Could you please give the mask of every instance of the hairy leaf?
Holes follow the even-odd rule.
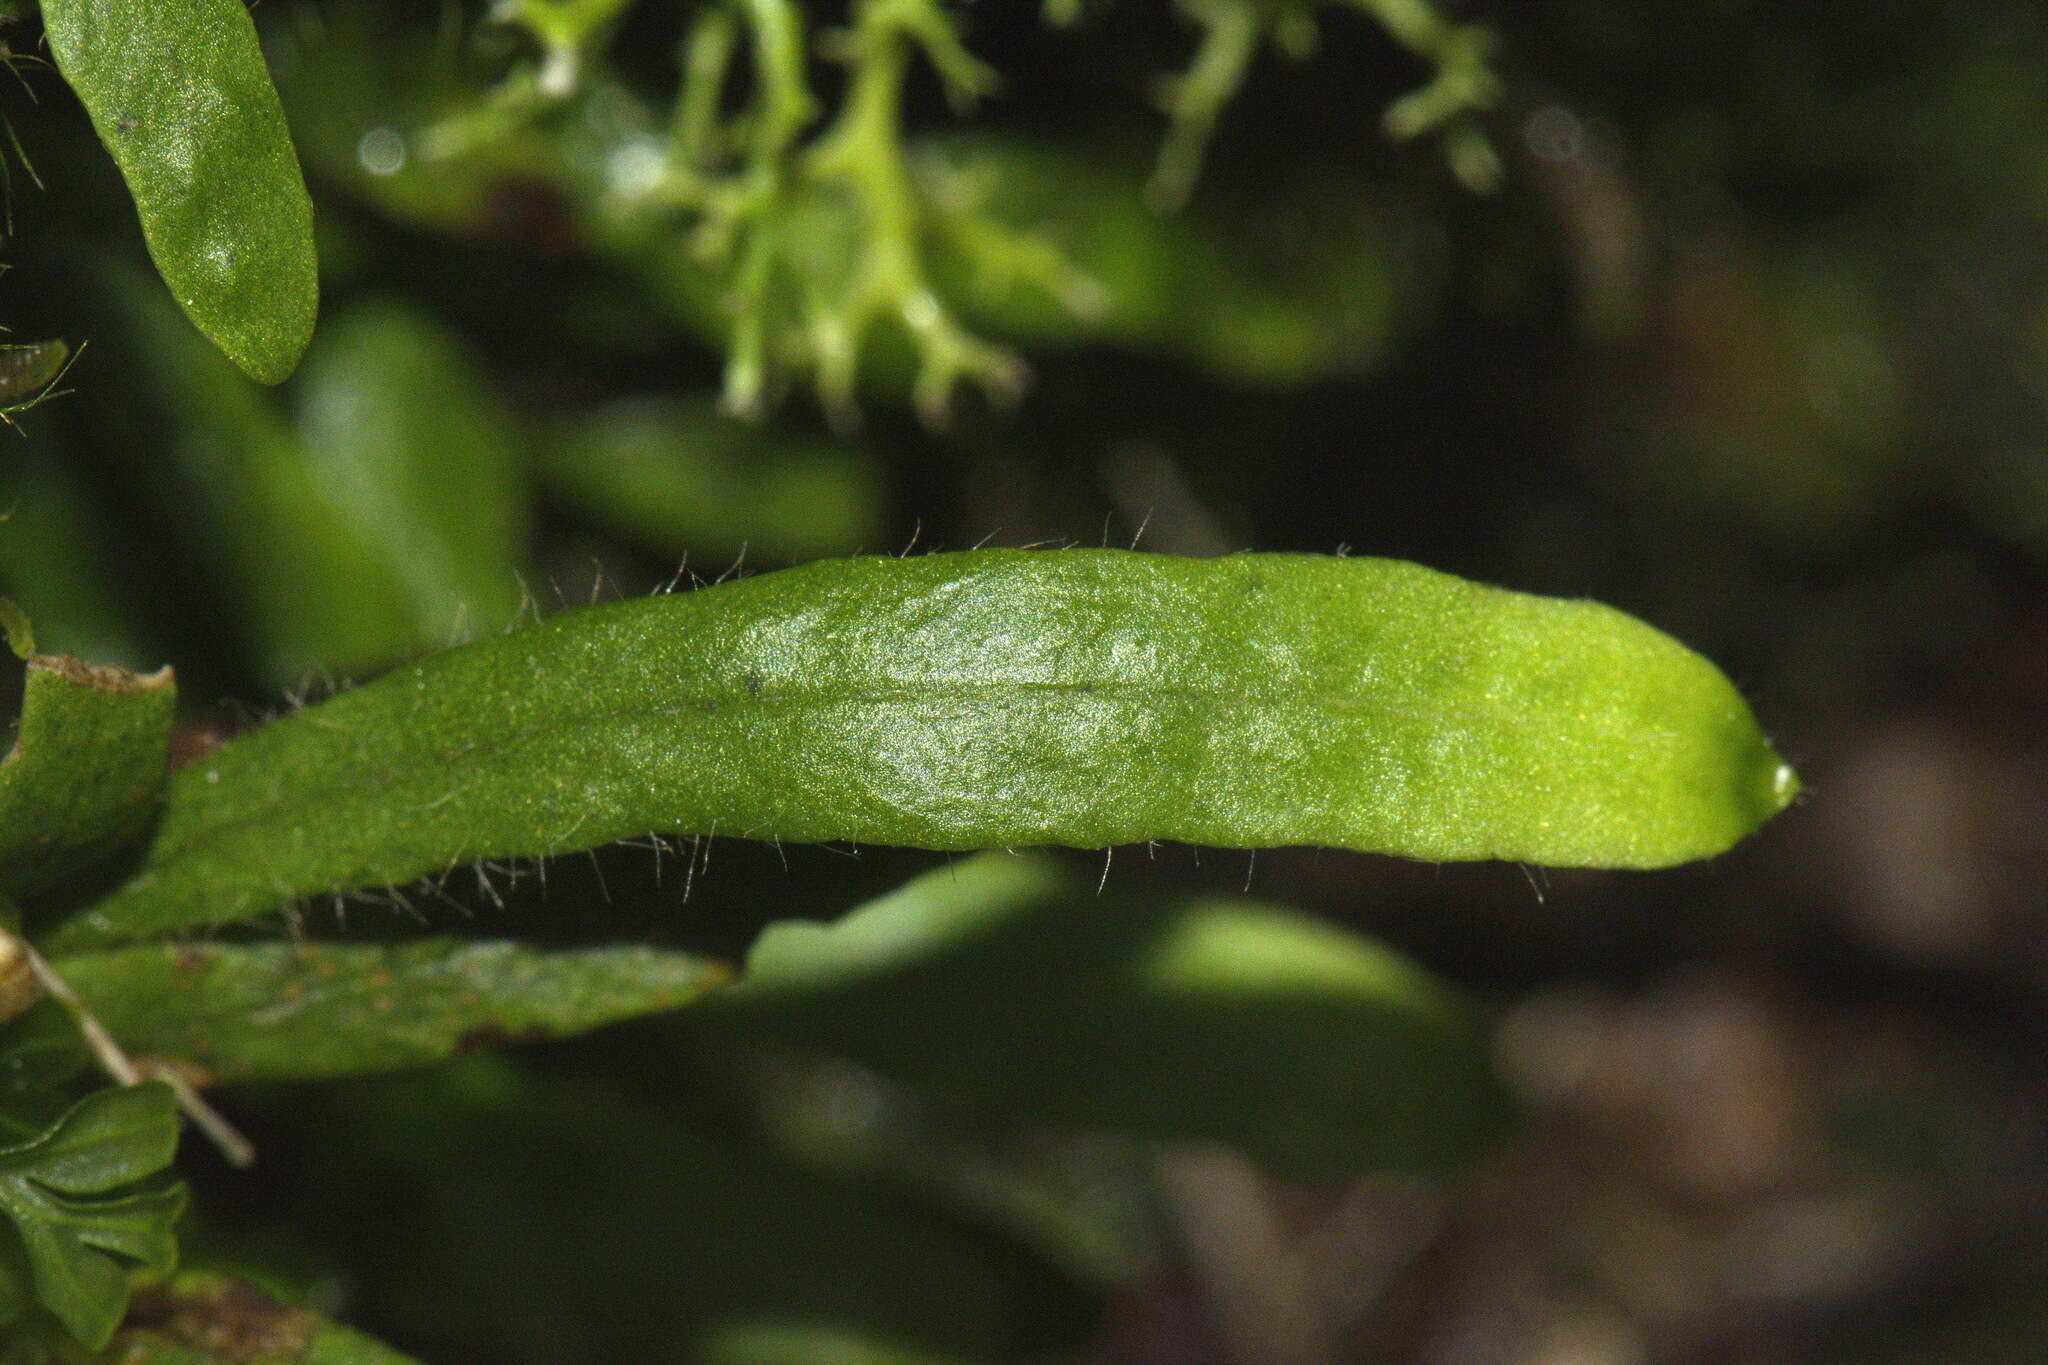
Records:
[[[164,781],[175,693],[170,669],[145,675],[89,666],[69,657],[37,655],[29,659],[20,729],[14,747],[0,763],[0,895],[19,899],[45,891],[140,835],[155,810],[154,796]]]
[[[1610,608],[1483,587],[1404,562],[1279,554],[1196,560],[1095,549],[826,561],[686,594],[593,607],[426,660],[247,735],[181,772],[142,872],[66,932],[70,947],[235,919],[294,896],[405,882],[469,858],[556,853],[654,829],[805,841],[858,840],[939,849],[1178,840],[1237,847],[1318,844],[1428,858],[1653,867],[1718,853],[1788,802],[1796,784],[1725,677],[1675,641]]]
[[[433,939],[388,946],[371,944],[148,945],[62,957],[52,964],[132,1052],[170,1063],[201,1083],[304,1079],[391,1070],[431,1062],[489,1043],[561,1036],[688,1002],[729,979],[729,969],[703,958],[636,945],[550,952],[515,943]]]
[[[208,1272],[189,1272],[138,1287],[126,1325],[102,1358],[108,1365],[414,1365],[411,1359],[372,1339],[305,1309],[281,1302],[246,1281]]]
[[[288,377],[313,330],[318,287],[311,208],[281,109],[243,0],[46,0],[42,7],[52,54],[123,174],[138,210],[149,251],[170,290],[193,323],[254,379],[273,384]]]
[[[1374,1169],[1452,1167],[1500,1132],[1509,1106],[1489,1067],[1483,1031],[1443,986],[1380,945],[1292,911],[1233,897],[1103,901],[1046,862],[991,854],[923,877],[831,926],[792,922],[772,927],[755,946],[742,981],[694,1016],[705,1031],[831,1052],[983,1111],[1134,1132],[1166,1139],[1223,1141],[1275,1169],[1324,1175]]]
[[[175,1100],[168,1086],[151,1084],[102,1090],[82,1100],[49,1129],[27,1143],[0,1149],[0,1212],[13,1227],[38,1299],[76,1338],[95,1349],[106,1344],[121,1319],[128,1299],[127,1267],[131,1262],[167,1274],[177,1260],[172,1228],[186,1203],[183,1187],[147,1181],[163,1172],[172,1159],[178,1133]],[[0,1289],[0,1303],[20,1300],[17,1292]]]

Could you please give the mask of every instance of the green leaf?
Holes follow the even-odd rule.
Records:
[[[392,1070],[432,1062],[490,1043],[556,1037],[687,1003],[730,978],[729,968],[703,958],[638,945],[550,952],[515,943],[433,939],[388,946],[369,944],[144,945],[108,952],[65,956],[52,963],[129,1051],[173,1064],[202,1084],[304,1079]]]
[[[870,452],[838,442],[789,436],[722,414],[709,402],[644,397],[616,403],[560,421],[536,468],[554,502],[639,545],[674,560],[713,561],[720,567],[742,551],[755,561],[790,562],[875,548],[884,534],[885,493],[880,466]]]
[[[526,519],[524,472],[511,415],[455,341],[426,316],[393,303],[360,304],[332,322],[308,356],[299,397],[299,432],[316,479],[346,522],[375,545],[409,598],[417,639],[437,642],[500,626],[517,612],[522,597],[518,572]]]
[[[7,645],[16,656],[25,661],[37,652],[35,638],[30,617],[11,599],[0,597],[0,635],[4,635]]]
[[[38,1298],[74,1336],[92,1348],[104,1346],[121,1320],[128,1298],[127,1264],[131,1262],[167,1274],[177,1260],[172,1228],[186,1204],[183,1186],[141,1183],[164,1172],[173,1157],[178,1133],[175,1100],[168,1086],[154,1083],[103,1090],[83,1099],[47,1131],[25,1144],[0,1149],[0,1211],[18,1233]]]
[[[1655,867],[1719,853],[1789,801],[1796,784],[1725,677],[1675,641],[1610,608],[1483,587],[1404,562],[1279,554],[1191,560],[1105,549],[825,561],[689,593],[592,607],[429,659],[246,735],[180,772],[143,871],[61,937],[71,947],[233,920],[303,895],[402,883],[470,858],[558,853],[653,829],[804,841],[859,840],[941,850],[1051,843],[1085,847],[1166,839],[1239,847],[1316,844],[1434,859],[1510,858],[1550,864]]]
[[[28,1010],[7,1022],[0,1034],[0,1146],[27,1141],[45,1130],[70,1109],[81,1095],[105,1083],[103,1071],[80,1035],[77,1022],[60,1003],[43,994]]]
[[[1489,1067],[1484,1032],[1443,986],[1387,949],[1338,927],[1274,906],[1228,897],[1106,901],[1044,861],[993,854],[929,874],[829,927],[795,922],[772,927],[754,948],[743,980],[694,1015],[695,1025],[714,1034],[831,1052],[984,1112],[1112,1129],[1176,1141],[1219,1140],[1274,1169],[1320,1175],[1455,1166],[1499,1134],[1510,1108]]]
[[[137,208],[151,255],[171,292],[194,324],[253,379],[277,384],[290,374],[313,331],[318,285],[310,202],[251,20],[241,0],[48,0],[42,7],[53,56],[121,170]]]
[[[405,1188],[411,1195],[377,1211],[376,1236],[393,1254],[365,1258],[359,1292],[406,1341],[460,1343],[466,1360],[531,1359],[532,1342],[576,1341],[581,1359],[628,1362],[701,1359],[698,1344],[727,1324],[804,1323],[849,1338],[901,1342],[943,1359],[1018,1362],[1043,1359],[1049,1346],[1072,1347],[1092,1319],[1096,1297],[1026,1244],[882,1181],[824,1174],[766,1149],[752,1130],[737,1131],[711,1076],[652,1058],[633,1090],[529,1070],[519,1054],[476,1054],[450,1065],[367,1082],[250,1093],[247,1104],[275,1106],[299,1135],[299,1206],[324,1227],[357,1223],[365,1189]]]
[[[310,1311],[280,1301],[248,1282],[210,1272],[186,1272],[164,1281],[143,1284],[137,1288],[126,1326],[101,1359],[108,1365],[415,1365],[412,1358]]]
[[[1205,186],[1202,204],[1166,214],[1147,200],[1148,155],[980,134],[927,140],[918,157],[933,200],[942,204],[961,198],[958,184],[987,186],[987,201],[976,208],[990,220],[1041,233],[1095,291],[1049,288],[1043,273],[1004,256],[1004,238],[976,231],[976,213],[953,214],[937,237],[935,268],[968,317],[1007,338],[1043,347],[1110,342],[1138,352],[1180,358],[1237,385],[1290,387],[1373,368],[1396,340],[1413,306],[1428,296],[1436,273],[1421,246],[1429,237],[1394,206],[1322,180],[1260,183],[1255,194],[1230,202],[1228,186]]]
[[[155,797],[164,779],[176,691],[169,668],[145,675],[87,665],[67,656],[37,656],[28,661],[21,727],[12,750],[0,762],[0,895],[21,899],[49,890],[140,836],[156,811]]]
[[[173,526],[246,620],[261,674],[276,685],[297,685],[312,671],[357,676],[448,643],[451,629],[443,598],[431,598],[424,614],[417,576],[397,542],[393,508],[413,496],[410,482],[396,488],[386,481],[394,472],[421,468],[436,454],[415,446],[371,460],[345,441],[321,435],[348,385],[336,376],[325,335],[311,356],[317,372],[306,418],[316,440],[303,441],[271,395],[246,379],[179,322],[160,294],[135,277],[108,280],[111,294],[133,328],[140,373],[154,390],[173,431],[172,439],[134,464],[135,477],[159,487]],[[389,424],[391,366],[379,364],[353,395],[375,387],[381,423],[401,437],[419,434],[401,423]],[[492,531],[455,533],[437,524],[435,545],[490,539]],[[449,395],[441,375],[423,375],[420,380],[436,398]],[[497,610],[506,587],[500,582],[476,611]],[[425,545],[420,553],[440,563],[448,557]],[[459,445],[450,454],[459,460],[473,449]],[[481,498],[480,511],[498,504]]]
[[[128,600],[132,566],[124,552],[133,549],[119,538],[119,526],[103,500],[104,490],[79,467],[78,452],[55,443],[47,424],[32,424],[0,463],[0,589],[18,601],[39,627],[40,647],[47,653],[69,653],[101,663],[136,664],[151,654],[138,638]]]

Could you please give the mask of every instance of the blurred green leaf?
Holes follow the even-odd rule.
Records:
[[[642,397],[559,420],[537,468],[554,501],[640,546],[680,562],[691,556],[724,562],[741,552],[776,563],[875,549],[886,525],[882,468],[871,452],[849,444],[782,434],[724,415],[710,401]]]
[[[1106,550],[988,552],[828,561],[682,594],[592,607],[429,659],[245,735],[179,772],[159,835],[136,879],[60,932],[72,948],[237,919],[297,896],[403,883],[469,858],[556,854],[651,830],[962,849],[1044,843],[1091,847],[1164,838],[1245,848],[1310,843],[1436,859],[1511,858],[1542,863],[1651,867],[1717,854],[1789,802],[1797,785],[1726,678],[1677,642],[1610,608],[1489,588],[1398,561],[1273,554],[1198,560]]]
[[[701,1344],[696,1358],[703,1365],[961,1365],[962,1357],[953,1354],[939,1355],[835,1328],[782,1324],[735,1324],[711,1332]]]
[[[1137,900],[1104,898],[1042,861],[991,854],[925,876],[829,927],[791,922],[772,927],[754,948],[743,980],[694,1019],[706,1031],[842,1054],[900,1080],[1015,1120],[1068,1122],[1179,1141],[1220,1140],[1274,1169],[1324,1175],[1390,1168],[1451,1168],[1499,1133],[1509,1107],[1488,1066],[1484,1034],[1445,988],[1383,947],[1344,930],[1278,907],[1224,897]]]
[[[61,957],[52,963],[124,1046],[208,1084],[331,1077],[418,1066],[492,1043],[530,1041],[586,1031],[614,1021],[687,1003],[730,978],[729,968],[703,958],[636,945],[551,952],[515,943],[430,939],[395,945],[353,944],[152,945]]]
[[[273,686],[295,686],[319,670],[351,675],[387,665],[446,638],[421,639],[410,594],[383,548],[336,497],[269,396],[183,328],[157,295],[132,277],[116,276],[111,289],[130,324],[142,374],[165,417],[169,440],[132,464],[137,479],[154,483],[170,527],[235,608],[262,677]]]
[[[364,1335],[297,1306],[284,1303],[245,1281],[207,1272],[184,1272],[166,1281],[147,1282],[137,1288],[126,1326],[94,1365],[415,1365],[412,1359]]]
[[[53,1124],[84,1094],[105,1083],[105,1075],[83,1041],[76,1021],[60,1003],[39,992],[41,999],[0,1029],[0,1144],[26,1142]]]
[[[241,603],[267,681],[295,686],[314,670],[355,676],[507,622],[522,600],[517,568],[525,530],[526,492],[515,424],[454,340],[418,314],[387,303],[357,306],[334,321],[308,353],[295,428],[268,394],[240,376],[178,326],[155,298],[116,281],[148,375],[173,428],[168,470],[159,459],[140,472],[164,485],[175,529]]]
[[[1111,342],[1139,352],[1180,358],[1237,384],[1285,387],[1372,369],[1395,341],[1403,309],[1428,273],[1418,231],[1404,227],[1393,207],[1327,181],[1262,187],[1258,198],[1219,210],[1212,203],[1168,214],[1147,201],[1144,158],[1069,144],[964,136],[927,143],[916,161],[933,203],[974,208],[941,213],[936,251],[939,273],[968,316],[999,335],[1041,346]],[[1017,254],[1033,240],[1064,258],[1064,276]],[[980,215],[1039,234],[1036,238],[985,234]]]
[[[46,0],[42,9],[51,50],[62,75],[80,97],[129,186],[153,260],[180,306],[195,325],[253,379],[274,384],[289,376],[312,333],[319,295],[310,206],[279,102],[243,0]]]
[[[95,1349],[107,1343],[123,1315],[128,1297],[127,1262],[168,1274],[177,1259],[172,1227],[186,1204],[182,1186],[156,1184],[133,1189],[164,1171],[173,1157],[178,1131],[175,1101],[167,1085],[151,1084],[102,1090],[81,1101],[51,1128],[27,1143],[0,1149],[0,1208],[18,1238],[37,1297],[79,1341]],[[0,1287],[0,1305],[21,1303],[20,1285]],[[10,1268],[0,1260],[0,1280],[6,1280]]]
[[[0,635],[4,637],[9,648],[19,659],[26,660],[37,652],[32,623],[28,615],[11,598],[0,598]]]
[[[144,654],[121,581],[124,567],[112,520],[62,450],[39,428],[30,430],[0,462],[0,589],[18,601],[38,625],[43,649],[106,663],[137,664]]]
[[[722,1129],[703,1079],[662,1058],[630,1099],[602,1085],[527,1071],[517,1054],[481,1054],[442,1068],[360,1084],[281,1090],[269,1101],[303,1122],[306,1214],[333,1228],[361,1215],[365,1188],[403,1192],[363,1227],[378,1248],[360,1285],[390,1330],[431,1359],[439,1346],[468,1358],[546,1365],[566,1357],[605,1361],[704,1360],[706,1346],[731,1328],[775,1323],[852,1339],[897,1342],[935,1356],[986,1365],[1024,1360],[1052,1345],[1070,1345],[1096,1312],[1096,1299],[1018,1242],[878,1182],[833,1178],[764,1152],[751,1136]],[[245,1093],[244,1104],[264,1104],[262,1092]]]
[[[409,595],[416,640],[440,643],[504,624],[517,610],[521,597],[517,569],[525,528],[526,510],[518,437],[509,413],[452,337],[421,313],[390,302],[355,306],[331,322],[307,357],[298,398],[299,426],[307,461],[342,518],[371,542]]]
[[[21,899],[49,890],[141,836],[156,813],[155,796],[164,781],[175,698],[174,680],[168,668],[146,675],[90,666],[68,656],[36,655],[28,661],[22,716],[15,744],[0,765],[0,895]]]

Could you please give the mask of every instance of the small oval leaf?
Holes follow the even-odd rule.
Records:
[[[1658,867],[1718,853],[1788,803],[1796,785],[1731,685],[1711,664],[1656,630],[1607,607],[1488,588],[1404,562],[1279,554],[1194,560],[1105,549],[825,561],[685,594],[598,606],[439,655],[251,733],[177,775],[165,821],[138,877],[64,932],[69,946],[231,920],[303,895],[402,883],[470,858],[551,854],[652,830],[810,841],[853,840],[936,849],[1052,844],[1087,847],[1165,839],[1234,847],[1315,844],[1433,859],[1505,858],[1559,865]]]
[[[317,310],[318,283],[310,204],[279,101],[266,69],[254,26],[241,0],[46,0],[42,7],[53,57],[120,169],[136,205],[151,257],[191,322],[250,376],[265,383],[279,383],[291,373],[311,334]]]

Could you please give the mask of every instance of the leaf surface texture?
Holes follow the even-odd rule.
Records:
[[[1044,844],[1091,847],[1164,839],[1241,848],[1310,843],[1429,859],[1505,858],[1555,865],[1658,867],[1719,853],[1790,801],[1797,785],[1732,686],[1713,665],[1659,632],[1609,607],[1492,589],[1400,561],[1275,554],[1194,560],[1103,549],[831,560],[673,596],[596,606],[436,656],[248,734],[176,775],[167,813],[139,876],[59,936],[64,947],[230,921],[302,896],[405,883],[475,858],[554,854],[653,830],[803,841],[853,840],[942,850]]]

